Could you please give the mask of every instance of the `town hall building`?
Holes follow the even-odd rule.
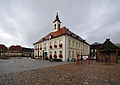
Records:
[[[77,58],[77,54],[82,55],[80,54],[84,55],[88,55],[89,53],[90,45],[84,40],[82,38],[76,34],[70,31],[70,30],[65,27],[62,27],[61,29],[61,22],[58,16],[58,14],[57,12],[56,18],[53,23],[53,32],[50,32],[49,34],[42,38],[40,40],[33,44],[34,46],[34,58],[40,59],[44,59],[48,58],[49,59],[54,59],[58,60],[67,61],[76,60]]]

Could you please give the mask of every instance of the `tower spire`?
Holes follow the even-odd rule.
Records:
[[[60,19],[59,21],[58,11],[56,11],[56,18],[53,23],[57,21],[61,23]]]
[[[59,19],[58,12],[56,12],[56,18],[53,23],[54,30],[52,31],[54,32],[58,31],[60,28],[61,21]]]

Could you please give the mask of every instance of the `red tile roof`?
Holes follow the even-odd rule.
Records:
[[[0,48],[6,48],[7,50],[7,48],[4,44],[0,44]]]
[[[7,47],[3,44],[0,44],[0,47]]]
[[[51,32],[46,36],[41,39],[35,43],[34,44],[34,45],[38,43],[45,41],[43,40],[48,40],[51,35],[53,39],[54,38],[62,35],[68,34],[66,35],[72,36],[72,37],[77,39],[81,41],[84,41],[81,37],[75,34],[65,27],[62,28],[55,32]],[[85,43],[86,43],[86,42],[85,41]],[[87,44],[88,44],[88,43],[87,42]]]
[[[16,45],[13,45],[9,47],[9,51],[10,50],[14,48],[22,49],[22,47],[18,45],[14,46]]]

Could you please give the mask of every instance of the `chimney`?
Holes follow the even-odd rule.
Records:
[[[110,41],[110,38],[109,38],[107,39],[106,40],[106,41]]]

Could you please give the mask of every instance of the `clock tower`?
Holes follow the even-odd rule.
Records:
[[[60,29],[61,21],[60,22],[58,15],[58,11],[56,17],[56,18],[53,23],[53,30],[54,28],[53,32],[55,32]]]

